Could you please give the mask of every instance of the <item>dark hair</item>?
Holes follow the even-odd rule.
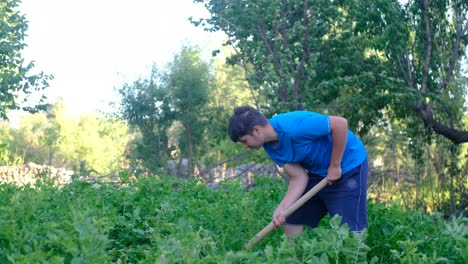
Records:
[[[268,122],[267,118],[256,109],[250,106],[240,106],[235,108],[232,115],[229,120],[228,128],[228,132],[230,137],[232,141],[237,142],[241,139],[240,138],[246,135],[252,135],[253,127],[258,125],[265,126]]]

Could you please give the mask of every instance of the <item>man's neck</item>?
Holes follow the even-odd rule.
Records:
[[[278,135],[277,133],[270,123],[268,123],[268,124],[265,128],[265,142],[269,142],[273,144],[276,144],[278,141]]]

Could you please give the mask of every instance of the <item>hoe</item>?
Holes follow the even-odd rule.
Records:
[[[327,185],[327,179],[326,177],[322,180],[311,189],[295,202],[285,211],[284,216],[285,218],[292,214],[294,212],[323,188]],[[275,229],[275,225],[274,225],[273,221],[272,221],[252,238],[245,246],[246,249],[249,250],[257,243],[273,230]]]

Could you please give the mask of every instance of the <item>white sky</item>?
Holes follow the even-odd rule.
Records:
[[[200,28],[195,27],[187,20],[191,16],[196,18],[207,17],[208,13],[202,5],[194,3],[190,0],[23,0],[19,9],[27,18],[29,27],[25,41],[28,46],[22,54],[27,61],[35,60],[35,71],[42,71],[55,77],[46,91],[49,101],[54,102],[57,97],[63,97],[70,114],[78,114],[100,110],[107,110],[110,101],[117,101],[113,87],[121,87],[124,82],[132,82],[138,78],[148,76],[153,62],[162,68],[179,49],[182,43],[196,44],[211,50],[220,47],[222,35],[206,33]]]

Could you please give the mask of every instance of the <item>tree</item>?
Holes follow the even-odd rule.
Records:
[[[466,76],[462,76],[461,65],[466,55],[468,40],[468,2],[463,0],[437,1],[422,0],[418,1],[408,1],[406,5],[402,6],[395,0],[380,0],[378,1],[351,1],[356,5],[350,8],[357,22],[354,33],[365,35],[368,39],[369,48],[382,54],[382,63],[385,67],[385,77],[401,80],[388,88],[387,92],[400,96],[394,96],[400,100],[393,100],[388,102],[392,107],[397,118],[401,118],[410,114],[421,120],[428,131],[434,132],[447,138],[456,144],[468,142],[468,128],[463,126],[464,105],[466,101],[467,92],[466,87]]]
[[[229,58],[229,63],[242,65],[246,73],[246,77],[257,92],[255,104],[258,108],[261,103],[260,99],[262,95],[286,104],[292,101],[295,105],[303,102],[303,98],[300,93],[301,82],[307,81],[302,77],[311,75],[304,72],[306,64],[314,63],[316,56],[312,56],[310,48],[310,27],[307,11],[298,1],[290,1],[286,3],[281,1],[235,1],[205,1],[199,0],[194,2],[204,3],[206,7],[211,14],[211,18],[193,22],[197,25],[201,23],[209,31],[222,30],[228,37],[225,45],[232,45],[236,53]],[[302,34],[306,37],[298,37]]]
[[[17,11],[19,0],[1,0],[0,3],[0,118],[7,119],[7,113],[9,110],[20,109],[32,112],[36,111],[40,109],[44,109],[44,105],[40,105],[44,102],[45,96],[41,98],[36,106],[28,106],[24,105],[29,99],[28,97],[34,92],[38,92],[48,87],[48,81],[52,78],[42,73],[34,74],[30,73],[34,66],[34,62],[26,63],[22,57],[21,52],[26,45],[24,41],[27,28],[27,22],[24,16]]]
[[[152,172],[158,172],[165,168],[169,155],[167,130],[169,129],[173,119],[173,112],[170,99],[170,95],[165,85],[164,74],[160,73],[155,65],[148,79],[140,79],[131,84],[125,84],[118,91],[121,97],[119,112],[121,116],[133,129],[139,137],[136,137],[133,142],[133,146],[129,152],[130,158],[136,167],[140,163],[148,170]]]
[[[398,80],[396,81],[387,81],[388,85],[383,91],[389,96],[384,96],[388,115],[394,121],[400,120],[406,123],[405,133],[412,158],[419,168],[414,171],[417,182],[416,189],[418,190],[421,177],[430,174],[431,166],[437,174],[429,178],[441,191],[448,189],[450,194],[450,207],[453,213],[456,207],[463,209],[463,195],[466,195],[466,175],[462,170],[464,165],[457,162],[467,159],[461,155],[461,148],[458,144],[468,142],[468,128],[464,120],[466,116],[467,77],[463,74],[462,66],[466,61],[468,38],[468,1],[408,1],[403,7],[398,1],[350,1],[351,16],[356,20],[355,34],[366,36],[368,49],[381,55],[381,65],[383,70],[377,75],[379,80]],[[433,137],[434,132],[443,138]],[[423,145],[429,146],[426,150]],[[426,156],[433,157],[427,160]]]
[[[49,165],[58,168],[65,167],[73,170],[76,174],[87,176],[91,174],[98,176],[112,174],[121,169],[124,150],[128,143],[128,128],[122,121],[96,114],[82,115],[76,118],[67,116],[65,107],[61,99],[54,104],[48,106],[47,112],[41,111],[35,114],[23,113],[18,128],[10,127],[5,122],[0,124],[0,164],[20,164],[30,162]]]
[[[73,170],[78,174],[84,176],[92,175],[97,176],[113,174],[120,170],[122,165],[124,150],[128,143],[128,132],[127,127],[123,122],[95,114],[88,114],[73,118],[67,118],[65,122],[57,121],[61,128],[60,140],[58,146],[57,156],[55,163],[64,166]]]
[[[216,57],[214,63],[214,82],[212,89],[210,89],[209,98],[209,104],[210,108],[220,108],[224,111],[228,111],[228,117],[234,106],[242,104],[253,104],[259,100],[254,98],[255,93],[249,83],[247,82],[245,74],[241,65],[226,64],[226,57],[233,53],[232,49],[224,46],[222,53],[220,52]],[[226,130],[222,132],[225,134]]]
[[[47,119],[45,113],[39,113],[34,115],[26,115],[21,118],[19,128],[10,131],[14,138],[9,144],[12,151],[21,155],[23,162],[33,162],[39,164],[48,164],[49,150],[48,146],[44,144],[44,137],[47,127]]]
[[[244,1],[198,0],[193,2],[204,3],[211,15],[210,19],[193,20],[194,24],[203,26],[208,31],[222,30],[228,37],[226,45],[232,45],[236,53],[228,58],[229,63],[242,65],[246,73],[246,77],[253,89],[257,93],[254,97],[257,108],[264,108],[265,112],[276,113],[282,110],[292,110],[305,108],[318,110],[322,112],[346,113],[354,129],[364,133],[381,117],[379,111],[385,104],[381,100],[372,103],[378,103],[378,107],[370,107],[365,111],[349,111],[345,100],[336,100],[341,96],[343,83],[353,86],[357,83],[371,84],[362,81],[373,75],[372,73],[378,63],[377,55],[366,56],[364,38],[353,34],[354,21],[350,19],[348,12],[339,1],[284,1],[280,0],[268,1]],[[360,97],[366,99],[382,90],[378,88],[368,90]]]
[[[204,120],[204,111],[208,100],[208,96],[211,83],[211,78],[209,65],[201,60],[199,49],[192,47],[184,46],[169,65],[168,81],[167,85],[169,90],[176,115],[183,127],[183,132],[179,142],[179,146],[181,150],[182,157],[187,157],[188,161],[188,173],[190,176],[193,172],[193,165],[194,155],[199,147],[203,145],[203,135],[205,131]]]
[[[286,1],[197,0],[193,2],[203,3],[212,17],[192,22],[211,31],[222,30],[228,37],[227,45],[232,45],[237,52],[229,61],[244,66],[248,80],[258,93],[268,97],[263,106],[273,112],[283,109],[299,109],[304,107],[337,113],[346,113],[356,131],[364,134],[383,116],[390,106],[396,118],[403,118],[410,114],[422,121],[427,129],[443,135],[457,144],[468,141],[466,128],[459,128],[466,94],[466,84],[460,74],[460,63],[466,51],[468,25],[467,1],[410,1],[404,7],[396,0],[362,1],[314,1],[304,0]],[[262,107],[261,103],[257,100],[257,107]]]

